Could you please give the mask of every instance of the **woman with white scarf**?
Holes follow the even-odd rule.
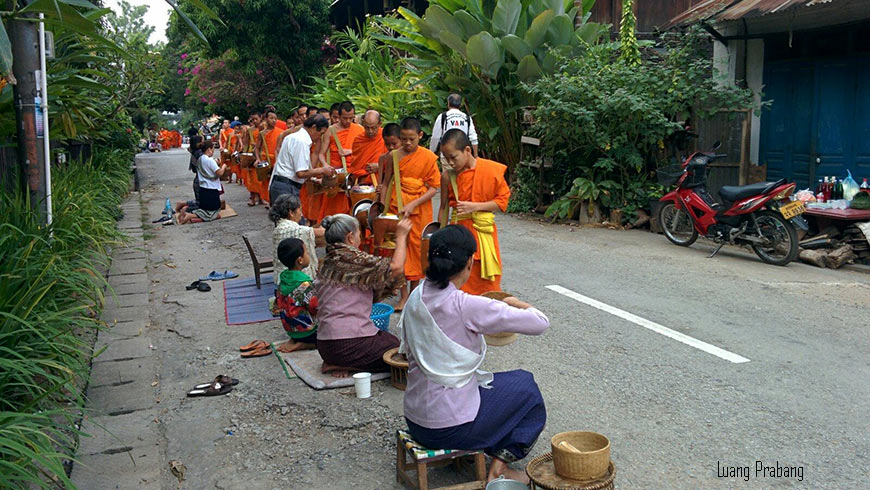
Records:
[[[510,468],[507,464],[526,457],[544,428],[546,411],[541,393],[530,372],[519,370],[492,374],[479,370],[487,350],[483,335],[505,332],[539,335],[549,327],[549,320],[542,312],[515,298],[507,298],[504,302],[467,294],[460,290],[471,273],[476,245],[473,235],[464,227],[451,224],[431,236],[428,268],[425,281],[412,292],[399,323],[401,343],[400,352],[406,353],[409,361],[408,382],[404,397],[404,412],[410,433],[416,441],[431,449],[482,449],[493,458],[488,477],[490,481],[500,475],[527,483],[529,479],[523,472]]]

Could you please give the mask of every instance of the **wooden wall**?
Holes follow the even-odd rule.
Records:
[[[653,33],[658,28],[667,24],[670,20],[691,7],[701,2],[703,0],[635,0],[634,8],[637,19],[637,30],[641,33]],[[622,0],[596,0],[590,21],[613,24],[613,31],[618,31],[619,22],[621,15]]]

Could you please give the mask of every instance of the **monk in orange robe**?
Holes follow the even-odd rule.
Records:
[[[445,168],[441,181],[441,204],[439,219],[443,226],[446,222],[449,208],[453,208],[452,224],[458,224],[467,228],[475,237],[477,245],[470,277],[462,288],[466,293],[477,295],[492,291],[501,291],[502,264],[497,229],[492,214],[498,211],[506,212],[511,192],[504,176],[507,166],[493,161],[474,157],[472,145],[465,132],[459,129],[451,129],[441,139],[441,153],[450,169]],[[454,190],[450,175],[455,175],[456,190]],[[492,245],[481,245],[482,238]],[[485,260],[489,260],[488,264],[484,267]],[[481,255],[488,255],[483,260]]]
[[[381,194],[381,187],[385,185],[384,178],[384,169],[388,166],[392,165],[392,156],[390,152],[397,150],[401,147],[400,133],[401,129],[399,125],[394,123],[387,123],[382,130],[382,137],[386,152],[379,157],[376,163],[367,163],[366,168],[369,173],[377,176],[378,186],[377,194]]]
[[[386,147],[383,140],[380,114],[376,111],[370,110],[365,113],[362,123],[364,129],[364,133],[357,136],[353,143],[352,150],[352,163],[349,168],[349,172],[355,181],[361,184],[372,184],[372,180],[371,173],[368,169],[371,164],[376,164],[381,156],[386,152]]]
[[[421,240],[423,230],[433,219],[432,197],[436,194],[441,183],[441,174],[438,167],[438,157],[428,149],[418,146],[423,134],[419,119],[408,117],[402,121],[400,134],[401,148],[392,152],[399,160],[399,185],[388,185],[393,178],[393,156],[384,169],[384,183],[382,187],[381,202],[390,202],[387,212],[399,215],[396,187],[400,187],[403,204],[402,215],[412,220],[412,229],[407,241],[408,249],[405,264],[405,275],[412,291],[424,276],[421,260]],[[401,310],[407,300],[407,294],[403,289],[402,296],[395,309]]]
[[[246,132],[247,141],[245,143],[246,151],[254,154],[255,160],[259,161],[259,154],[257,150],[260,143],[260,129],[261,119],[259,114],[252,114],[249,119],[250,126]],[[247,206],[255,206],[263,203],[260,194],[261,185],[257,177],[255,168],[249,168],[244,176],[245,185],[250,194],[250,199]]]
[[[230,165],[231,173],[230,183],[232,180],[232,175],[236,175],[236,183],[241,185],[241,169],[238,161],[235,157],[240,150],[241,146],[240,142],[242,133],[242,126],[240,122],[235,121],[231,124],[232,132],[229,142],[229,148],[232,156]]]
[[[276,127],[277,116],[273,111],[266,114],[266,131],[261,133],[260,143],[257,149],[260,161],[267,161],[274,167],[277,157],[277,141],[282,131]],[[260,181],[260,189],[259,194],[263,203],[268,206],[269,200],[269,188],[270,177]]]
[[[346,101],[341,103],[339,107],[340,117],[339,123],[330,127],[323,136],[319,158],[320,164],[331,165],[337,169],[343,169],[342,157],[344,157],[349,169],[352,162],[352,145],[357,136],[365,132],[362,126],[355,123],[355,109],[352,103]],[[326,193],[322,195],[323,202],[317,220],[321,221],[323,217],[342,213],[347,215],[350,211],[349,199],[343,191],[337,188],[336,192]],[[340,149],[336,142],[336,138],[340,144]]]

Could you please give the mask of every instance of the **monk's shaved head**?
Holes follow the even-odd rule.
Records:
[[[375,110],[367,110],[364,115],[364,122],[371,124],[379,124],[381,121],[381,116],[379,112]]]

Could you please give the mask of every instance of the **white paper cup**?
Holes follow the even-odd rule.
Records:
[[[357,398],[369,398],[371,395],[371,373],[365,372],[360,372],[353,375],[355,389]]]

